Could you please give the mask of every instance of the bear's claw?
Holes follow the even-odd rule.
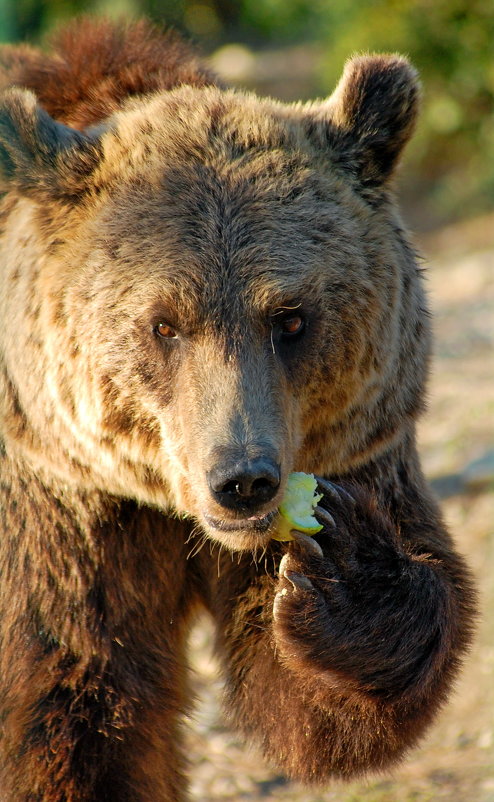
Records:
[[[315,507],[314,514],[317,519],[326,527],[324,528],[336,529],[336,523],[332,515],[326,510],[318,505]]]
[[[295,590],[314,590],[314,587],[311,581],[304,575],[298,571],[294,571],[288,568],[290,561],[290,554],[285,554],[280,562],[279,571],[279,577],[286,579],[290,582]]]
[[[313,539],[313,538],[302,533],[297,530],[292,530],[292,534],[294,539],[295,540],[291,541],[296,543],[302,548],[310,552],[314,555],[321,558],[323,557],[323,552],[318,542]]]
[[[296,592],[300,590],[305,591],[310,590],[310,591],[315,589],[311,581],[304,575],[294,571],[289,570],[284,572],[283,576],[290,582]]]
[[[343,501],[355,506],[356,502],[349,492],[339,485],[324,478],[323,477],[315,476],[319,489],[332,500],[341,504]]]

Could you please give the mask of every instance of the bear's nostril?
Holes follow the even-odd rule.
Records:
[[[273,461],[267,458],[259,458],[238,462],[232,465],[225,464],[217,465],[209,472],[208,477],[209,486],[213,496],[218,503],[229,509],[236,509],[246,511],[251,511],[275,497],[280,483],[280,470],[278,465]]]
[[[279,482],[276,482],[267,477],[254,478],[253,482],[250,476],[242,476],[239,481],[237,479],[225,483],[225,484],[219,491],[237,495],[246,498],[267,492],[272,488],[278,486]]]

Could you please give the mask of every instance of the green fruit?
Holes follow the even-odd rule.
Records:
[[[314,508],[322,497],[322,494],[316,494],[317,483],[313,475],[300,472],[294,472],[289,475],[284,497],[279,507],[279,515],[276,522],[276,533],[273,538],[280,541],[288,541],[293,540],[292,530],[296,530],[309,535],[313,535],[320,531],[323,527],[313,515]]]

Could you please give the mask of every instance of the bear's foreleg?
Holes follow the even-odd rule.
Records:
[[[150,678],[135,665],[113,667],[111,663],[103,663],[96,657],[87,664],[70,655],[56,662],[37,660],[36,669],[22,670],[23,677],[16,676],[12,691],[5,700],[8,706],[3,724],[2,753],[0,775],[2,802],[139,802],[177,802],[183,799],[185,762],[181,750],[181,736],[177,722],[178,710],[175,698],[150,689]]]
[[[441,531],[430,531],[428,550],[424,550],[427,526],[416,517],[417,539],[405,537],[367,491],[355,488],[353,500],[349,493],[332,486],[326,501],[334,521],[318,539],[321,548],[292,543],[280,561],[278,579],[270,579],[259,569],[242,567],[250,579],[241,579],[233,567],[234,580],[224,575],[218,582],[214,613],[220,618],[219,638],[228,673],[227,691],[232,718],[247,735],[260,744],[269,759],[293,778],[310,783],[326,783],[331,776],[345,777],[383,768],[398,760],[423,732],[445,698],[470,636],[474,595],[463,561],[448,547],[441,548]],[[413,531],[413,521],[403,521],[403,530]]]
[[[0,597],[0,802],[173,802],[184,799],[185,779],[179,719],[187,706],[184,659],[185,623],[185,559],[181,559],[183,536],[161,514],[138,508],[130,502],[117,505],[81,497],[54,496],[33,480],[28,487],[25,480],[12,482],[12,493],[4,483],[0,570],[2,577]],[[171,556],[162,557],[165,543]]]

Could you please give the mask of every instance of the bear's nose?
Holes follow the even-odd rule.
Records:
[[[255,459],[247,459],[231,464],[219,463],[208,472],[207,477],[210,490],[215,500],[222,506],[228,509],[246,512],[252,512],[273,498],[276,494],[280,484],[280,466],[270,459],[263,456]]]

